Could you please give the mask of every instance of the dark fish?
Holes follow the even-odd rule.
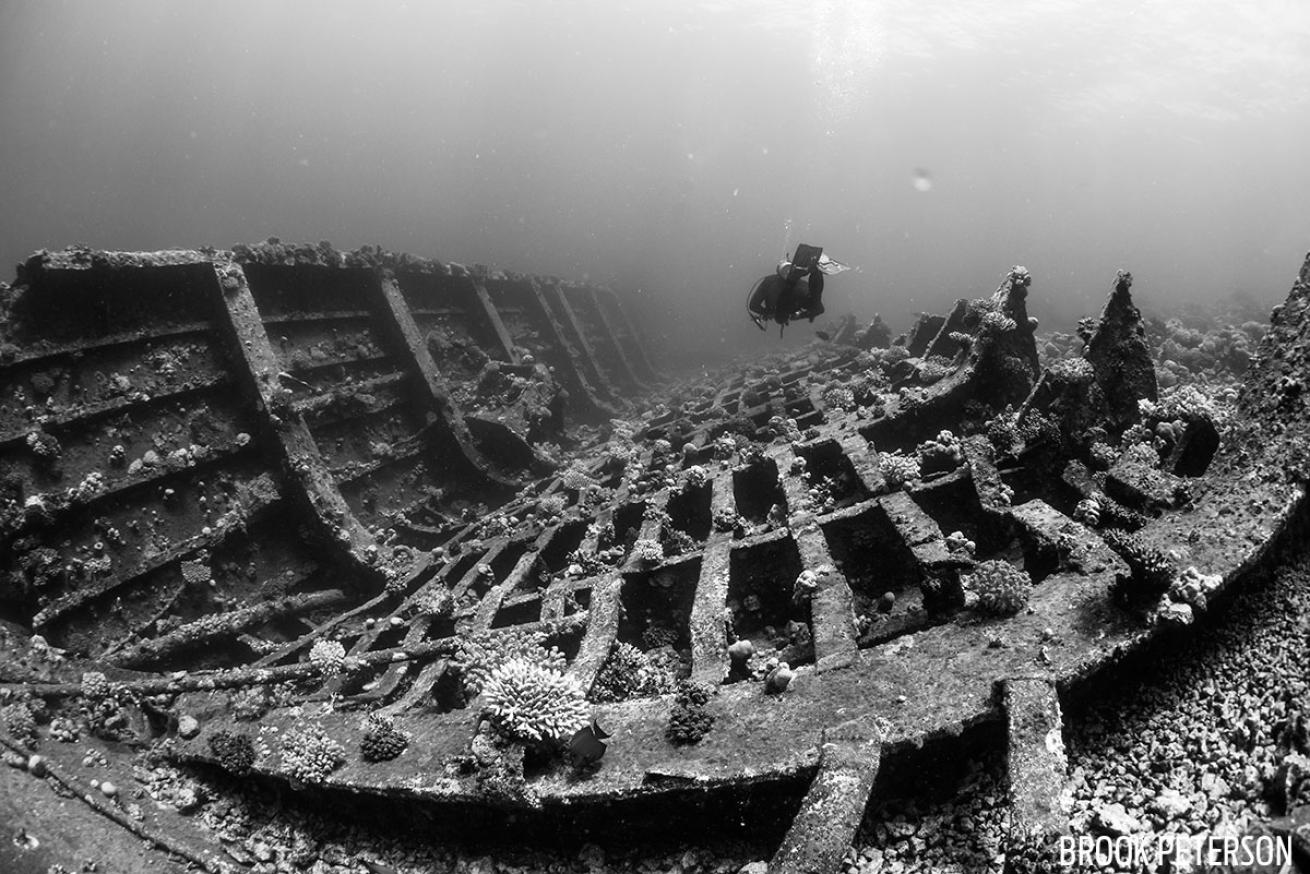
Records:
[[[814,333],[822,340],[827,341],[831,339],[830,334],[825,331],[819,330]]]
[[[570,741],[569,748],[572,753],[580,763],[589,764],[597,762],[605,754],[607,747],[603,740],[611,736],[599,726],[594,718],[591,725],[575,732]]]

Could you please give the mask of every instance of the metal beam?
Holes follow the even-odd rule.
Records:
[[[358,521],[341,494],[302,415],[294,410],[291,392],[281,385],[279,363],[262,323],[262,319],[242,267],[233,261],[214,261],[212,294],[217,300],[220,323],[227,338],[230,354],[240,379],[255,402],[265,430],[271,435],[287,478],[307,510],[312,526],[328,545],[366,579],[379,586],[385,582],[377,561],[379,546],[367,528]]]
[[[400,358],[407,363],[412,374],[419,382],[433,406],[443,429],[454,439],[465,459],[485,478],[504,486],[516,487],[521,484],[520,479],[488,457],[478,448],[458,406],[453,400],[450,389],[434,360],[392,274],[384,270],[373,274],[375,280],[370,291],[374,297],[388,338],[401,354]]]
[[[836,874],[862,820],[880,766],[881,738],[876,728],[863,722],[851,722],[824,731],[818,770],[784,839],[768,866],[768,874]]]
[[[578,348],[581,352],[581,361],[595,381],[595,383],[612,396],[617,396],[616,389],[603,369],[580,321],[566,297],[562,283],[553,281],[548,287],[550,291],[542,293],[548,307],[553,301],[564,318],[563,325],[571,329]]]
[[[604,336],[608,341],[628,380],[635,386],[644,387],[643,382],[636,372],[629,358],[624,344],[618,338],[613,323],[600,302],[597,289],[592,286],[585,286],[587,299],[594,308],[604,329]]]

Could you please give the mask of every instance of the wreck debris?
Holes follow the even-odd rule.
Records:
[[[1300,426],[1301,281],[1253,360],[1247,422],[1235,423],[1179,390],[1118,402],[1142,386],[1119,364],[1137,357],[1131,305],[1125,273],[1084,355],[1039,365],[1028,270],[1015,266],[995,295],[923,321],[903,346],[863,348],[850,324],[830,343],[717,380],[681,386],[645,414],[635,409],[559,472],[534,478],[564,418],[613,410],[652,378],[604,293],[550,280],[410,260],[369,249],[354,253],[269,244],[222,254],[50,256],[31,265],[11,322],[26,351],[51,326],[41,294],[76,293],[88,270],[140,281],[155,310],[106,315],[119,334],[185,338],[204,373],[186,392],[112,361],[101,402],[134,416],[91,453],[75,407],[57,430],[63,483],[27,447],[32,422],[6,411],[19,477],[7,487],[3,527],[15,549],[4,592],[85,667],[118,660],[171,673],[83,680],[42,667],[2,690],[50,700],[113,701],[115,714],[148,697],[196,719],[195,731],[171,738],[167,755],[319,787],[530,811],[699,790],[815,777],[774,865],[776,871],[833,869],[850,841],[884,753],[1008,717],[1014,763],[1032,713],[1058,724],[1054,687],[1077,686],[1114,654],[1145,646],[1160,625],[1210,607],[1300,506],[1299,451],[1254,434]],[[246,760],[237,709],[260,713],[260,729],[284,740]],[[416,780],[400,770],[422,736],[434,777]],[[53,368],[36,352],[13,363],[16,385]],[[131,483],[93,477],[117,445]],[[260,687],[258,706],[238,707],[220,689]],[[88,530],[63,547],[81,507],[98,507]],[[991,692],[992,676],[1013,677],[1004,713]],[[497,428],[491,421],[517,391],[529,400]],[[580,732],[608,727],[605,760]],[[214,313],[199,326],[177,287]],[[1115,407],[1085,403],[1119,379]],[[1015,790],[1032,821],[1045,796]],[[62,374],[31,389],[59,399]],[[105,344],[134,355],[131,337]],[[833,725],[838,707],[859,726]],[[1119,598],[1128,580],[1144,597]],[[168,405],[132,395],[161,391]]]

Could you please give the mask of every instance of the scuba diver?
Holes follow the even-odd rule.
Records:
[[[786,325],[794,319],[805,318],[811,322],[825,311],[822,299],[825,275],[838,273],[850,268],[823,255],[822,248],[800,244],[793,258],[780,261],[774,274],[762,278],[755,283],[749,295],[747,307],[750,318],[761,330],[765,330],[765,321],[771,319],[780,325],[780,337]]]

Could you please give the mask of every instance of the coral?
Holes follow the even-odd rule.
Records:
[[[103,474],[98,471],[92,471],[85,476],[81,482],[67,491],[68,501],[80,503],[88,501],[103,492],[106,486]]]
[[[661,529],[662,553],[667,556],[679,555],[694,550],[697,545],[696,540],[688,533],[670,524],[664,524]]]
[[[183,560],[180,564],[181,572],[184,580],[188,585],[197,586],[207,584],[212,578],[212,570],[206,562],[197,560]]]
[[[1128,531],[1135,531],[1143,527],[1148,520],[1146,516],[1115,501],[1107,499],[1098,500],[1099,507],[1100,523],[1107,528],[1116,528]]]
[[[53,467],[58,464],[62,451],[59,441],[53,436],[41,431],[33,431],[28,434],[26,440],[27,447],[37,457],[38,461],[47,467]]]
[[[775,436],[782,437],[787,440],[793,442],[799,440],[801,437],[800,431],[794,418],[788,418],[776,415],[770,418],[768,425],[770,430]]]
[[[321,783],[346,760],[344,748],[326,735],[319,726],[299,726],[290,730],[282,739],[281,748],[283,769],[291,778],[304,783]]]
[[[830,408],[846,411],[854,410],[856,403],[855,395],[851,388],[843,385],[831,385],[822,390],[821,397],[825,405]]]
[[[820,578],[819,574],[824,572],[826,568],[819,568],[818,571],[806,569],[799,574],[793,585],[793,601],[799,603],[809,600],[818,588]]]
[[[580,468],[575,466],[567,469],[561,474],[561,483],[566,488],[575,491],[581,491],[597,485],[596,481]]]
[[[590,696],[599,703],[665,694],[673,690],[674,678],[665,666],[655,661],[646,653],[627,643],[617,643],[598,674]]]
[[[667,739],[674,744],[681,745],[697,743],[711,730],[715,718],[708,712],[707,707],[712,691],[708,686],[690,681],[683,681],[679,683],[666,732]]]
[[[102,700],[110,696],[112,688],[105,674],[97,671],[90,671],[83,674],[81,680],[82,693],[85,698],[92,701]]]
[[[539,512],[548,518],[552,518],[560,515],[567,508],[567,500],[561,495],[556,494],[547,496],[541,500],[538,506]]]
[[[256,756],[254,745],[249,735],[242,733],[231,733],[219,730],[209,737],[209,745],[219,764],[227,771],[238,776],[248,773],[253,766]]]
[[[741,524],[741,517],[735,512],[729,508],[722,507],[715,511],[713,518],[713,522],[714,530],[721,532],[728,532],[737,529]]]
[[[710,478],[709,474],[703,466],[699,465],[693,465],[685,470],[683,475],[684,479],[685,488],[690,489],[698,489],[704,486],[708,483]]]
[[[242,721],[255,721],[262,717],[268,710],[272,706],[268,690],[263,685],[257,685],[237,690],[231,695],[230,704],[235,719]]]
[[[645,563],[655,563],[664,558],[664,550],[659,541],[651,538],[643,538],[636,541],[633,548],[633,555],[639,561]]]
[[[1094,470],[1108,470],[1114,463],[1118,455],[1115,449],[1103,442],[1098,441],[1091,444],[1088,450],[1089,461]]]
[[[963,455],[959,439],[950,430],[942,430],[934,439],[923,442],[915,450],[920,473],[947,471],[954,469],[963,463]]]
[[[1002,560],[990,560],[979,563],[963,582],[964,588],[975,596],[978,610],[988,615],[1001,616],[1014,615],[1026,607],[1032,590],[1032,580],[1028,573]]]
[[[322,639],[317,641],[312,645],[309,655],[309,661],[322,673],[327,676],[333,676],[340,673],[344,667],[346,654],[345,646],[339,641]]]
[[[718,460],[730,460],[735,456],[738,450],[738,444],[737,439],[732,434],[724,433],[714,440],[712,448],[714,458]]]
[[[787,662],[780,662],[768,672],[765,678],[765,694],[780,694],[786,690],[794,676],[793,672]]]
[[[1073,358],[1071,359],[1062,359],[1052,363],[1049,368],[1049,373],[1054,380],[1071,385],[1085,385],[1091,382],[1094,377],[1094,370],[1090,362],[1081,358]]]
[[[1105,542],[1121,556],[1130,569],[1131,576],[1121,581],[1121,592],[1126,595],[1158,596],[1168,590],[1175,577],[1175,570],[1171,561],[1162,551],[1146,544],[1138,534],[1110,528],[1102,533]]]
[[[1160,463],[1160,458],[1158,453],[1150,443],[1133,443],[1124,450],[1118,459],[1118,463],[1126,465],[1138,464],[1152,469],[1158,467]]]
[[[76,742],[80,737],[80,730],[75,720],[65,717],[57,716],[50,721],[49,732],[51,737],[64,743]]]
[[[894,491],[919,478],[920,474],[920,465],[918,459],[898,454],[886,453],[879,452],[878,461],[882,473],[890,489]]]
[[[1095,499],[1083,499],[1078,502],[1073,511],[1072,518],[1076,521],[1093,528],[1099,526],[1101,517],[1101,503]]]
[[[30,749],[37,749],[37,726],[34,714],[26,702],[22,701],[17,701],[0,708],[0,725],[12,738]]]
[[[375,713],[369,715],[366,721],[365,732],[361,742],[361,754],[365,761],[373,762],[388,761],[396,758],[406,749],[409,739],[407,734],[395,728],[393,720],[389,717]]]
[[[564,742],[590,722],[590,711],[582,687],[574,677],[525,659],[516,658],[505,661],[492,672],[483,688],[484,712],[503,735],[517,740],[537,742]]]
[[[562,672],[566,663],[565,657],[557,648],[545,648],[546,634],[514,628],[499,632],[481,631],[461,640],[454,664],[461,676],[465,692],[471,697],[480,694],[494,671],[509,660],[528,661],[550,671]]]
[[[969,539],[960,531],[954,531],[946,537],[945,543],[949,551],[954,552],[962,552],[968,555],[972,556],[976,549],[976,545],[975,541]]]
[[[984,314],[981,319],[980,324],[982,330],[991,333],[1007,333],[1015,330],[1017,326],[1015,321],[999,312],[995,311],[991,311]]]
[[[919,382],[925,386],[939,381],[951,373],[954,369],[950,360],[941,356],[931,356],[922,360],[916,369],[916,375]]]
[[[1158,402],[1142,399],[1138,405],[1142,417],[1155,422],[1175,420],[1189,421],[1205,421],[1217,424],[1222,423],[1224,417],[1215,402],[1194,385],[1189,384],[1175,388],[1164,394]]]
[[[424,590],[416,599],[415,606],[416,612],[420,615],[435,618],[442,618],[450,616],[454,612],[455,606],[453,594],[446,585],[434,585]]]

